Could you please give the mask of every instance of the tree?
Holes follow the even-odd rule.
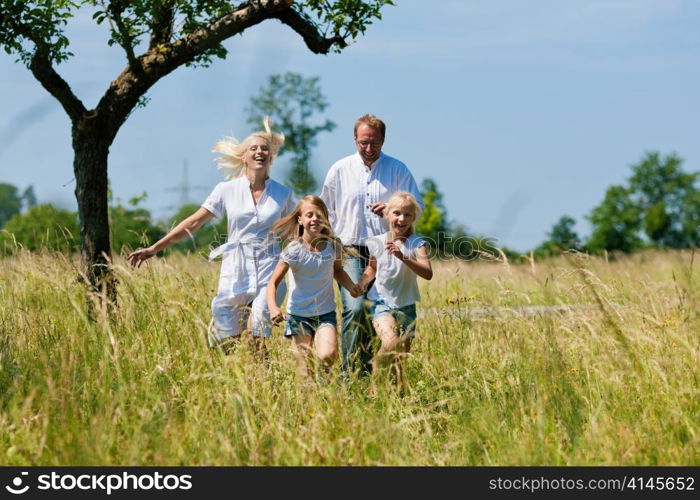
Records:
[[[650,240],[659,245],[675,248],[686,248],[700,245],[700,212],[698,208],[697,201],[700,190],[696,187],[700,172],[687,173],[682,170],[682,159],[674,154],[662,158],[658,152],[648,152],[640,162],[632,166],[633,173],[629,180],[629,183],[633,198],[643,213],[643,229]]]
[[[145,104],[145,94],[162,78],[181,66],[208,66],[215,57],[225,58],[227,52],[221,42],[265,20],[277,19],[300,35],[311,52],[322,54],[341,51],[376,19],[381,19],[380,9],[392,0],[303,0],[292,5],[292,0],[252,0],[244,2],[225,0],[87,0],[79,2],[67,0],[4,0],[0,5],[0,43],[6,52],[17,55],[40,83],[62,106],[71,121],[74,170],[80,227],[82,264],[89,281],[96,290],[106,286],[112,297],[115,292],[109,273],[110,250],[107,167],[109,148],[121,127],[136,107]],[[110,35],[107,44],[121,46],[126,58],[126,67],[111,83],[94,109],[88,109],[57,70],[57,65],[72,57],[64,28],[80,8],[93,8],[95,22],[101,24],[107,21]]]
[[[21,198],[18,194],[18,189],[13,185],[5,183],[0,183],[0,228],[2,228],[7,221],[11,219],[14,215],[19,213],[21,209]]]
[[[573,228],[577,222],[571,216],[564,215],[552,226],[551,230],[547,233],[548,239],[535,250],[536,254],[549,256],[561,253],[563,251],[574,249],[579,250],[581,246],[579,237]]]
[[[36,197],[34,191],[33,185],[29,185],[24,191],[21,197],[24,208],[27,209],[37,205]]]
[[[443,195],[438,189],[436,182],[430,178],[425,178],[421,184],[420,191],[424,204],[423,214],[417,222],[415,227],[416,232],[428,240],[432,249],[440,254],[444,254],[446,241],[448,239],[449,227],[447,220],[447,211],[443,203]]]
[[[76,213],[59,209],[50,204],[40,204],[29,209],[26,213],[14,215],[5,225],[2,237],[3,242],[16,242],[26,249],[34,251],[41,249],[46,249],[56,251],[72,251],[78,248],[78,237],[79,231]]]
[[[288,152],[292,154],[291,168],[287,176],[286,184],[298,195],[307,194],[316,190],[318,185],[313,173],[309,169],[312,148],[317,144],[316,136],[323,131],[332,131],[336,125],[330,119],[319,125],[312,125],[309,120],[317,112],[322,113],[328,105],[318,83],[319,77],[305,78],[298,73],[288,72],[283,75],[277,74],[269,76],[267,85],[260,88],[259,94],[251,99],[251,103],[247,110],[249,123],[255,126],[260,124],[264,116],[268,116],[273,120],[273,124],[285,135],[285,142],[280,151],[280,156]]]
[[[591,222],[593,229],[587,245],[591,251],[612,250],[618,250],[628,253],[640,247],[641,243],[638,233],[641,227],[641,212],[640,208],[631,197],[632,193],[630,189],[622,186],[615,185],[608,188],[602,203],[593,209],[592,213],[587,217]]]

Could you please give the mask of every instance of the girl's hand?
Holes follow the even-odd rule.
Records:
[[[395,243],[391,242],[386,244],[386,250],[392,255],[401,260],[404,260],[404,256],[399,247]]]
[[[369,206],[370,210],[376,215],[382,217],[383,215],[384,210],[386,207],[386,203],[380,202],[376,203],[374,203]]]
[[[359,283],[355,285],[349,290],[350,294],[353,298],[357,298],[363,295],[364,291],[360,283]]]
[[[270,318],[273,324],[277,325],[283,322],[285,318],[284,319],[284,315],[282,311],[279,307],[275,307],[270,309]]]
[[[128,257],[128,262],[133,266],[138,268],[141,266],[142,262],[152,257],[158,253],[151,247],[138,249],[131,253]]]

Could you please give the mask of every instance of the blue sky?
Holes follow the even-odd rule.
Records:
[[[339,125],[333,132],[320,135],[312,167],[321,180],[334,160],[353,152],[352,127],[355,118],[370,111],[388,122],[385,152],[406,162],[418,180],[432,176],[443,192],[450,218],[465,225],[471,232],[498,238],[501,244],[523,251],[539,244],[560,215],[572,215],[582,236],[590,231],[584,217],[601,200],[608,185],[625,181],[630,166],[651,150],[681,155],[686,170],[700,171],[700,2],[687,0],[398,0],[396,6],[383,9],[384,19],[369,27],[365,35],[341,54],[321,56],[311,54],[297,35],[277,21],[268,21],[225,43],[231,56],[207,69],[180,69],[159,82],[150,93],[148,107],[136,110],[121,130],[111,149],[109,172],[114,195],[124,200],[147,191],[146,207],[163,218],[179,203],[179,194],[171,189],[181,183],[184,161],[188,166],[192,202],[201,202],[222,176],[213,163],[212,144],[224,135],[243,137],[251,131],[244,118],[244,107],[270,74],[291,71],[318,77],[330,104],[324,116]],[[74,209],[69,120],[61,108],[14,58],[3,53],[0,57],[0,180],[23,188],[32,183],[39,199]],[[87,106],[92,108],[125,63],[121,51],[106,44],[105,27],[94,27],[88,15],[79,17],[69,27],[75,58],[58,68]],[[283,156],[274,165],[273,177],[283,178],[286,162]]]

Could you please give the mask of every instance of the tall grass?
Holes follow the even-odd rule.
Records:
[[[173,256],[132,271],[119,260],[120,304],[114,316],[88,320],[75,262],[62,255],[21,252],[0,265],[0,465],[682,465],[699,465],[700,292],[698,264],[690,253],[646,253],[612,262],[580,255],[527,264],[436,262],[436,278],[422,285],[419,332],[407,364],[410,389],[403,396],[385,386],[374,395],[366,378],[316,384],[300,379],[286,341],[277,330],[269,343],[268,364],[262,363],[242,343],[229,357],[206,347],[205,333],[219,268],[198,257]],[[515,306],[574,305],[568,311],[519,314]]]

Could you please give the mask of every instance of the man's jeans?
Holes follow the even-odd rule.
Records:
[[[373,330],[365,302],[367,299],[365,294],[354,299],[345,288],[339,286],[342,304],[341,361],[341,371],[346,376],[358,368],[361,374],[371,373],[372,350],[371,343]],[[365,246],[354,246],[352,247],[359,255],[345,255],[343,268],[355,283],[359,281],[369,261],[369,254]]]

